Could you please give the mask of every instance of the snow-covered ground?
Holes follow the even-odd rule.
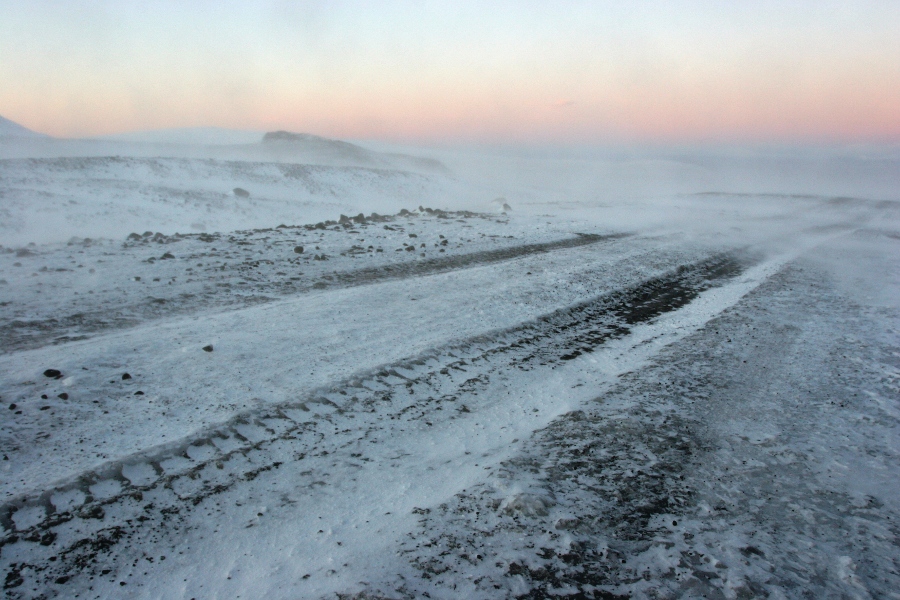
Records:
[[[814,180],[807,191],[727,188],[682,166],[655,162],[657,183],[680,177],[677,193],[607,182],[619,192],[602,197],[588,190],[599,169],[584,162],[546,160],[537,171],[497,159],[494,170],[445,154],[446,172],[189,157],[159,158],[138,156],[0,159],[0,338],[1,578],[7,597],[265,598],[609,598],[898,597],[900,502],[900,205],[885,186],[840,198]]]

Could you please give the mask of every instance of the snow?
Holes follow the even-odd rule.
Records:
[[[480,163],[469,154],[435,153],[451,170],[434,172],[189,156],[196,148],[171,156],[21,156],[0,161],[0,273],[2,506],[0,560],[9,597],[366,597],[497,598],[581,594],[585,597],[890,597],[896,588],[897,466],[900,462],[900,271],[897,264],[900,216],[887,176],[860,185],[858,175],[877,171],[851,160],[829,181],[788,177],[755,188],[700,156],[692,166],[666,158],[618,163],[529,159]],[[600,172],[616,180],[597,183],[609,196],[587,191]],[[834,197],[858,184],[854,199]],[[647,189],[630,181],[648,174]]]
[[[0,116],[0,143],[13,143],[22,138],[40,138],[47,137],[30,130],[10,120]]]

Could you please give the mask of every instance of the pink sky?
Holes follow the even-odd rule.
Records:
[[[213,126],[252,130],[287,129],[338,137],[434,142],[445,141],[600,143],[622,141],[899,141],[900,133],[900,2],[760,1],[729,3],[698,0],[626,2],[427,2],[208,2],[54,1],[0,2],[0,114],[35,130],[66,138],[172,127]]]

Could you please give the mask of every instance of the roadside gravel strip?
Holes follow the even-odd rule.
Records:
[[[0,307],[0,354],[87,339],[105,333],[176,315],[189,315],[213,308],[241,308],[319,290],[353,287],[478,267],[542,253],[606,243],[628,237],[626,233],[568,235],[560,240],[559,233],[543,232],[538,242],[525,244],[509,233],[518,233],[504,219],[482,213],[422,212],[403,216],[385,216],[317,229],[308,226],[242,231],[225,234],[156,235],[138,236],[121,246],[108,241],[76,240],[61,248],[44,252],[25,249],[0,255],[0,264],[19,277],[10,282],[18,293]],[[472,233],[470,222],[479,224],[478,234]]]
[[[553,379],[555,370],[603,345],[628,336],[633,328],[688,305],[702,293],[742,273],[749,259],[732,254],[720,254],[673,270],[629,288],[597,297],[513,328],[434,350],[315,391],[300,399],[246,412],[226,423],[157,451],[140,453],[82,474],[68,483],[6,502],[0,511],[4,534],[0,547],[0,563],[7,574],[4,586],[12,597],[37,597],[117,583],[143,557],[153,557],[153,548],[194,529],[193,522],[202,515],[212,516],[222,503],[262,494],[281,510],[299,510],[323,500],[319,495],[290,499],[281,486],[343,495],[344,502],[363,495],[389,494],[393,488],[366,487],[362,480],[387,477],[368,465],[382,466],[403,455],[403,438],[431,434],[436,439],[463,429],[474,447],[496,443],[492,434],[479,439],[478,426],[494,411],[511,409],[490,400],[498,394],[520,393],[535,382]],[[540,401],[532,406],[514,405],[528,419],[551,419],[564,408]],[[392,505],[384,498],[372,506]],[[253,510],[257,521],[266,513]],[[256,491],[247,492],[251,480]]]

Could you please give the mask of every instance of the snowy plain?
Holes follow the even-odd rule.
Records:
[[[3,586],[7,597],[261,598],[712,598],[899,597],[900,468],[900,169],[891,156],[627,158],[526,158],[440,150],[415,161],[414,149],[351,150],[319,140],[302,148],[122,141],[7,140],[0,161],[0,363]]]

